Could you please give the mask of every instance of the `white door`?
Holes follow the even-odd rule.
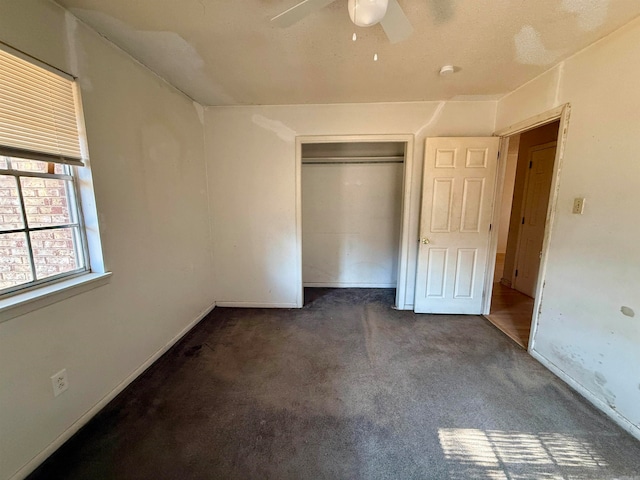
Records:
[[[529,168],[526,175],[522,219],[519,234],[513,288],[529,296],[534,298],[538,276],[545,229],[556,150],[556,142],[534,147],[529,151]]]
[[[482,310],[485,272],[490,234],[490,220],[492,211],[499,142],[499,137],[442,137],[426,139],[418,261],[414,310],[419,313],[480,314]]]

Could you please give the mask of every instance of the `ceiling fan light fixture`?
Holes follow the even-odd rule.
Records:
[[[348,9],[351,20],[356,25],[362,27],[366,27],[374,25],[381,21],[384,17],[386,13],[388,5],[388,0],[348,0]]]

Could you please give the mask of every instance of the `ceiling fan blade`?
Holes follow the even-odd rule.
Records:
[[[389,0],[386,14],[380,22],[389,40],[392,44],[400,42],[408,38],[413,31],[411,24],[398,3],[397,0]]]
[[[282,13],[271,19],[272,23],[280,27],[288,27],[301,20],[310,14],[334,2],[336,0],[303,0],[303,1],[290,8]]]

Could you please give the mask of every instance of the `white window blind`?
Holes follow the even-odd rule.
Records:
[[[74,86],[73,81],[28,62],[0,49],[0,155],[24,157],[50,162],[82,166],[82,157],[80,145]]]

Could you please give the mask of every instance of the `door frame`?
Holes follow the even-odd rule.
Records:
[[[296,137],[296,148],[295,189],[297,267],[299,288],[297,293],[296,304],[297,308],[302,308],[304,303],[304,291],[302,273],[302,192],[302,145],[310,143],[353,143],[362,142],[379,143],[400,142],[406,145],[405,151],[403,181],[401,204],[401,216],[397,279],[395,303],[395,308],[403,311],[406,307],[406,295],[409,265],[409,255],[411,243],[409,238],[411,215],[411,199],[414,146],[415,136],[411,134],[363,134],[361,135],[305,135]]]
[[[535,290],[534,305],[528,348],[529,353],[533,350],[535,345],[535,338],[542,301],[548,257],[550,243],[555,221],[561,172],[571,107],[569,102],[555,108],[495,132],[494,135],[500,137],[500,152],[492,218],[491,225],[499,225],[501,203],[506,169],[506,162],[510,136],[525,132],[555,121],[560,120],[549,203],[547,213],[539,272]],[[491,228],[488,261],[485,273],[485,289],[483,313],[487,316],[490,312],[491,300],[493,288],[493,280],[498,242],[498,228]]]

